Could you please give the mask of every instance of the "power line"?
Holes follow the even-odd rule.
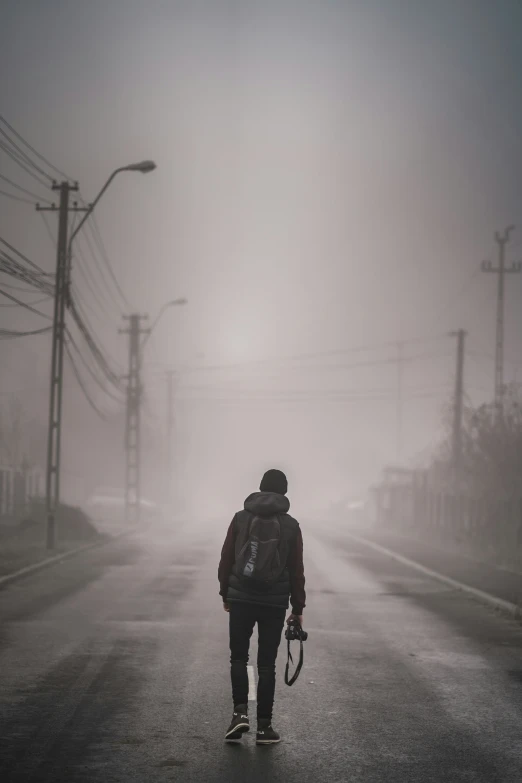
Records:
[[[54,179],[50,175],[30,158],[9,136],[0,126],[0,134],[4,136],[7,141],[20,155],[27,163],[30,166],[39,173],[48,179],[52,183]]]
[[[3,329],[0,329],[0,336],[5,339],[19,337],[37,335],[44,334],[52,331],[52,326],[48,326],[41,329],[29,331],[15,331]]]
[[[313,358],[318,358],[377,350],[398,345],[396,341],[388,341],[378,344],[363,345],[347,349],[337,349],[328,351],[313,353],[307,353],[245,361],[233,364],[223,365],[213,365],[188,368],[183,372],[196,372],[210,370],[216,370],[242,368],[246,366],[252,366],[260,364],[282,362]],[[408,340],[400,341],[405,345],[410,345],[441,340],[446,338],[447,334],[442,334],[419,338],[415,338]],[[370,362],[370,364],[378,363],[395,363],[397,359],[387,360],[374,362]],[[333,365],[336,367],[354,367],[360,365]],[[307,369],[307,365],[299,367],[290,369]],[[329,365],[320,365],[320,367],[326,367]]]
[[[45,226],[48,235],[50,239],[53,246],[54,247],[56,247],[56,240],[52,233],[50,226],[47,219],[44,211],[40,210],[39,209],[38,213],[41,217]],[[75,216],[76,218],[76,214],[75,212]]]
[[[49,320],[52,320],[52,318],[36,309],[30,305],[20,300],[8,293],[0,289],[0,295],[2,295],[14,302],[19,306],[23,307],[36,314],[40,316]]]
[[[98,365],[109,381],[111,381],[116,388],[121,388],[119,375],[110,368],[109,363],[102,351],[97,344],[89,330],[85,324],[73,299],[71,300],[69,308],[73,318],[84,337],[94,357],[97,361]]]
[[[10,250],[16,254],[32,267],[43,274],[46,274],[43,269],[29,259],[19,251],[11,245],[4,239],[0,236],[0,242],[9,248]]]
[[[67,336],[70,343],[75,350],[91,377],[104,392],[109,397],[117,402],[122,402],[122,398],[115,395],[108,389],[90,366],[77,345],[69,329],[66,329]]]
[[[48,295],[42,298],[41,298],[36,301],[25,304],[30,304],[31,306],[35,306],[47,301],[52,297]],[[17,302],[13,304],[0,304],[0,307],[5,308],[12,308],[20,306]],[[33,293],[34,296],[34,292],[30,292]],[[1,290],[0,293],[2,293]]]
[[[89,289],[100,309],[108,315],[111,314],[109,310],[105,309],[107,304],[114,304],[107,301],[105,289],[101,288],[95,275],[93,275],[89,265],[81,248],[81,240],[79,237],[76,246],[76,254],[79,258],[81,263],[76,265],[75,269],[82,276],[84,281]]]
[[[85,326],[89,330],[93,337],[97,339],[100,344],[102,344],[102,340],[93,327],[83,309],[79,301],[75,300],[77,302],[79,315],[81,315]],[[118,362],[112,357],[108,354],[110,360],[114,365],[118,366]],[[122,366],[119,364],[119,370],[123,370]]]
[[[26,198],[15,195],[2,190],[0,190],[0,195],[4,196],[18,202],[33,205],[33,202]]]
[[[24,159],[18,155],[12,150],[0,139],[0,149],[4,151],[8,155],[12,161],[22,168],[24,171],[41,185],[45,187],[49,187],[49,183],[38,175],[33,171],[24,163]]]
[[[84,231],[84,239],[88,246],[91,255],[98,269],[100,276],[105,284],[107,290],[109,289],[109,285],[107,282],[107,278],[102,264],[95,249],[94,250],[88,230]],[[115,283],[115,287],[124,303],[127,304],[127,301],[121,290],[107,259],[106,264],[109,270],[109,273]],[[91,229],[90,225],[86,223],[86,228]],[[117,306],[116,298],[113,303]]]
[[[89,226],[92,232],[96,244],[102,258],[110,274],[114,284],[124,304],[128,307],[132,307],[122,289],[118,281],[107,253],[95,215],[91,214],[91,222]]]
[[[13,134],[35,155],[48,166],[52,169],[58,174],[64,178],[68,180],[73,180],[69,177],[63,172],[55,166],[46,158],[27,142],[16,130],[4,117],[0,115],[0,121],[4,123]]]
[[[52,295],[54,290],[53,284],[51,280],[44,279],[30,269],[28,269],[19,262],[5,253],[6,252],[0,250],[0,272],[14,278],[43,292]]]
[[[81,378],[80,374],[73,358],[67,342],[65,342],[65,349],[69,359],[76,379],[81,389],[85,398],[93,410],[102,420],[106,420],[106,416],[96,405],[90,396]]]
[[[76,251],[82,263],[76,267],[83,275],[83,277],[101,308],[105,311],[107,315],[111,315],[115,311],[119,312],[120,308],[115,298],[110,295],[108,285],[101,286],[97,275],[93,273],[89,264],[81,250],[81,242],[77,241]],[[89,251],[91,256],[97,264],[99,270],[99,264],[93,252],[85,233],[81,239],[86,242],[89,247]],[[100,269],[100,277],[104,276]]]
[[[36,292],[31,288],[23,288],[6,283],[2,283],[3,288],[16,291],[20,293],[25,293],[35,295]],[[0,269],[0,273],[7,274],[4,270]]]
[[[363,367],[375,367],[379,366],[392,365],[397,363],[397,357],[373,360],[349,364],[319,365],[305,365],[289,366],[282,368],[277,368],[279,373],[282,369],[291,371],[302,370],[345,370]],[[196,371],[209,370],[240,369],[251,366],[256,362],[245,362],[240,364],[189,368],[179,372],[184,373],[190,373]],[[404,357],[401,361],[406,362],[429,360],[440,358],[447,358],[449,354],[418,354]],[[396,346],[396,342],[391,344]]]
[[[52,203],[50,200],[42,198],[18,184],[4,175],[0,173],[0,179],[1,179],[25,194],[28,195],[37,200],[44,201],[49,205]]]

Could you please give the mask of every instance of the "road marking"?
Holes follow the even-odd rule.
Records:
[[[75,549],[65,551],[59,554],[38,562],[25,567],[19,570],[0,577],[0,589],[9,584],[16,581],[22,577],[29,576],[54,564],[73,557],[94,548],[107,545],[123,537],[128,536],[135,532],[135,529],[130,529],[117,534],[107,539],[98,540],[94,542]]]
[[[256,701],[256,687],[254,669],[252,665],[247,665],[248,678],[249,682],[249,688],[248,701]]]
[[[426,575],[447,584],[456,589],[472,594],[477,598],[497,608],[503,609],[516,617],[520,617],[521,611],[521,607],[515,604],[502,599],[466,584],[455,580],[429,568],[394,551],[373,542],[361,536],[345,531],[345,535],[360,543],[361,543],[406,565],[413,568]]]

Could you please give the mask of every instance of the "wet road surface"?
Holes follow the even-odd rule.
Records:
[[[280,647],[274,724],[284,739],[278,747],[256,747],[252,729],[241,746],[225,746],[222,737],[231,717],[227,622],[218,594],[217,565],[227,523],[221,529],[200,527],[189,533],[155,538],[142,534],[75,558],[0,591],[0,780],[51,782],[170,781],[295,783],[464,781],[518,783],[522,780],[522,625],[469,598],[343,536],[321,539],[320,528],[303,524],[307,586],[305,665],[297,683],[290,689],[283,682],[286,647]],[[250,662],[255,664],[257,645],[253,640]],[[249,705],[255,729],[255,702]]]

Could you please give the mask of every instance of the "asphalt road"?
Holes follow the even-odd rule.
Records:
[[[90,552],[0,591],[0,780],[83,783],[180,781],[208,783],[330,783],[350,781],[390,783],[522,782],[522,626],[474,600],[358,544],[320,540],[320,530],[303,525],[308,599],[304,625],[309,632],[304,669],[292,689],[283,684],[285,648],[280,649],[274,724],[284,737],[281,745],[256,748],[253,730],[240,747],[224,745],[223,736],[231,716],[226,616],[217,593],[217,562],[227,523],[221,530],[200,528],[187,536],[159,537],[153,542],[142,536]],[[255,663],[256,643],[250,660]]]

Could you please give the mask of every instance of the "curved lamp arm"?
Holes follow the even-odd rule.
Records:
[[[172,306],[183,305],[187,304],[187,299],[183,298],[178,298],[178,299],[170,301],[164,304],[160,310],[142,343],[140,347],[140,353],[142,354],[144,348],[151,336],[159,321],[163,314],[168,308]]]
[[[83,226],[85,222],[91,214],[99,201],[115,177],[122,171],[139,171],[142,173],[148,173],[156,168],[156,164],[152,161],[145,160],[139,163],[131,164],[116,169],[112,173],[94,200],[89,206],[83,217],[69,239],[67,257],[70,261],[71,255],[72,243],[76,236]]]

